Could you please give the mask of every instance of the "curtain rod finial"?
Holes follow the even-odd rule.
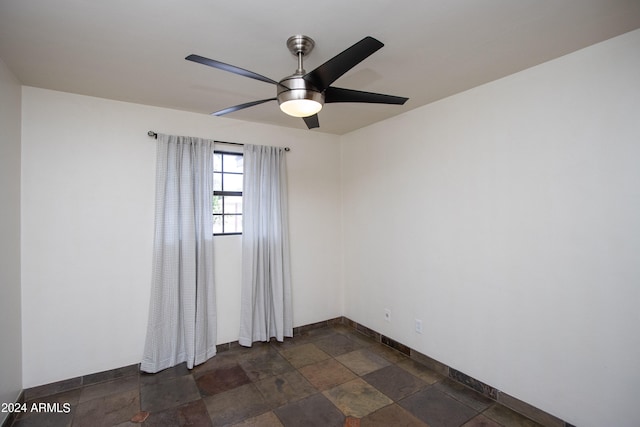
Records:
[[[153,131],[148,131],[148,136],[153,137],[157,139],[157,133]]]

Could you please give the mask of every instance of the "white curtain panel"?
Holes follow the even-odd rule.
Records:
[[[214,141],[189,137],[173,136],[158,134],[157,151],[155,234],[154,241],[152,282],[149,321],[141,370],[151,374],[186,361],[189,369],[216,355],[216,318],[213,261],[212,199],[213,195],[213,161]]]
[[[244,346],[251,346],[254,341],[268,341],[272,336],[280,341],[293,335],[289,249],[287,196],[285,152],[283,148],[254,145],[245,145],[243,150],[244,160],[243,215],[243,237],[241,322],[239,343]]]

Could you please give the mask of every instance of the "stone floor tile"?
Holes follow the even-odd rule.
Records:
[[[499,392],[497,401],[504,406],[505,406],[546,427],[570,427],[571,425],[556,417],[506,393],[502,392]]]
[[[347,416],[345,420],[344,427],[359,427],[361,426],[360,422],[362,421],[360,420],[362,419],[349,416]]]
[[[82,376],[60,381],[53,383],[29,388],[24,391],[24,399],[28,401],[36,398],[60,393],[72,390],[82,386]]]
[[[297,371],[292,371],[282,374],[266,378],[255,383],[256,386],[263,395],[271,407],[277,407],[285,404],[305,397],[312,394],[317,393],[318,390],[314,387]]]
[[[356,350],[364,347],[364,345],[353,340],[339,333],[336,333],[329,336],[327,336],[314,342],[317,347],[331,356],[336,356]]]
[[[399,405],[416,417],[427,424],[432,427],[458,427],[477,415],[476,411],[434,388],[429,387],[414,394],[398,402]]]
[[[354,373],[339,362],[332,358],[299,368],[299,370],[307,379],[311,384],[319,390],[326,390],[356,378],[358,377]]]
[[[140,398],[138,389],[135,389],[94,399],[79,404],[75,412],[73,423],[73,427],[93,427],[110,426],[129,421],[134,415],[140,411]]]
[[[227,391],[203,398],[213,426],[223,426],[230,425],[261,414],[272,409],[262,395],[255,385],[251,383]]]
[[[243,369],[237,364],[235,365],[230,365],[204,372],[196,376],[195,381],[201,396],[209,396],[232,389],[251,382],[251,381]]]
[[[298,368],[331,358],[328,354],[321,350],[311,343],[301,345],[280,350],[283,357],[287,359],[290,364],[296,368]]]
[[[197,376],[203,373],[203,372],[227,366],[228,365],[234,365],[238,364],[239,358],[239,354],[241,350],[228,350],[230,351],[220,352],[215,356],[209,359],[200,365],[194,366],[190,373]]]
[[[52,404],[55,403],[60,405],[62,411],[65,411],[66,404],[68,404],[70,411],[73,412],[77,406],[82,389],[76,389],[74,390],[66,391],[48,396],[44,396],[27,401],[26,404],[27,411],[18,413],[16,415],[16,419],[19,419],[31,416],[39,413],[30,411],[34,404],[38,405],[41,403],[48,403]],[[58,414],[52,414],[53,416]]]
[[[155,384],[175,378],[181,376],[189,375],[191,373],[187,367],[186,363],[182,363],[173,367],[165,369],[157,373],[152,374],[146,373],[140,373],[140,384],[144,386],[144,385],[148,385]]]
[[[212,426],[209,414],[203,400],[199,399],[190,403],[158,412],[152,413],[149,416],[144,422],[144,427],[178,427],[189,426],[208,427]],[[142,424],[136,424],[139,426]]]
[[[330,326],[327,328],[335,332],[340,333],[344,335],[348,335],[355,331],[352,327],[342,324],[335,324]]]
[[[12,425],[12,427],[70,427],[74,416],[73,412],[67,413],[55,413],[40,412],[36,413],[32,413],[15,421]]]
[[[441,381],[433,385],[433,387],[445,393],[468,406],[480,412],[488,408],[493,402],[492,400],[476,391],[469,388],[457,382],[447,378],[446,378]]]
[[[236,358],[238,361],[245,360],[249,360],[258,357],[260,357],[265,354],[272,354],[275,349],[274,346],[277,341],[274,340],[274,342],[254,342],[251,347],[239,346],[233,350]],[[288,340],[284,342],[288,342]]]
[[[385,406],[393,403],[393,401],[361,378],[358,378],[323,392],[324,396],[326,397],[346,415],[361,418]]]
[[[405,359],[397,363],[397,367],[398,366],[405,370],[429,384],[433,384],[446,378],[442,375],[411,359]]]
[[[353,329],[349,328],[345,332],[340,331],[341,333],[350,339],[358,343],[364,347],[379,345],[380,343],[373,338],[366,335]]]
[[[275,414],[274,412],[267,412],[263,414],[256,417],[251,418],[233,425],[232,427],[283,427],[283,425]]]
[[[395,365],[390,365],[363,376],[362,378],[389,397],[393,400],[396,401],[416,392],[421,389],[427,387],[427,383]]]
[[[249,378],[253,381],[260,380],[271,376],[285,373],[294,369],[290,363],[274,349],[270,349],[269,351],[265,351],[251,358],[244,358],[239,362]]]
[[[149,417],[150,413],[147,411],[140,411],[134,415],[130,420],[131,422],[136,423],[142,423]]]
[[[483,412],[482,415],[502,425],[517,427],[541,427],[541,425],[508,408],[500,404],[495,403]]]
[[[502,425],[482,415],[478,415],[460,427],[502,427]]]
[[[140,393],[141,409],[152,413],[179,406],[198,399],[201,397],[193,377],[190,375],[186,376],[178,377],[153,385],[140,386]]]
[[[343,427],[345,416],[326,397],[318,393],[305,398],[291,403],[274,410],[284,427]]]
[[[379,344],[381,345],[375,345],[367,347],[373,353],[381,356],[387,360],[392,363],[398,363],[409,358],[408,356],[395,349],[385,345]]]
[[[317,338],[306,333],[298,333],[292,338],[288,338],[281,342],[275,341],[270,342],[271,347],[277,351],[281,353],[284,349],[291,348],[306,344],[313,343]]]
[[[381,368],[390,365],[389,361],[375,354],[367,349],[361,349],[335,357],[337,360],[358,375],[362,376]]]
[[[137,390],[139,387],[139,377],[136,375],[120,378],[84,387],[81,391],[79,398],[80,403],[93,399],[102,397],[130,390]]]
[[[384,407],[362,418],[360,423],[361,427],[428,427],[428,425],[424,423],[401,407],[396,404],[392,404]]]

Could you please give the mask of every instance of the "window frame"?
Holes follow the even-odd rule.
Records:
[[[214,213],[212,208],[212,217],[220,216],[222,220],[222,233],[216,233],[212,231],[214,236],[242,235],[242,232],[224,232],[224,222],[225,216],[238,216],[242,217],[244,214],[244,208],[241,213],[226,213],[225,211],[224,196],[228,196],[243,197],[243,191],[233,191],[217,190],[213,189],[213,197],[217,196],[221,196],[222,209],[220,213]],[[224,190],[224,179],[225,175],[240,175],[244,178],[244,166],[242,172],[228,172],[224,171],[224,155],[243,156],[242,152],[219,150],[214,150],[214,154],[222,154],[222,170],[216,171],[214,168],[214,173],[220,173],[221,177],[221,185]]]

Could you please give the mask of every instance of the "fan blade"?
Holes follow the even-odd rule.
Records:
[[[277,82],[269,78],[245,69],[240,68],[232,65],[221,62],[197,55],[191,54],[185,58],[185,59],[233,73],[265,82],[275,84],[277,84]]]
[[[368,36],[305,75],[303,78],[317,88],[318,90],[323,91],[329,87],[332,83],[349,70],[385,45],[372,37]]]
[[[227,108],[216,112],[210,114],[216,116],[221,116],[230,113],[243,109],[264,103],[270,101],[276,100],[278,98],[268,98],[270,99],[265,99],[246,103]]]
[[[389,104],[402,105],[409,99],[403,97],[360,91],[334,87],[328,87],[325,92],[325,103],[353,102],[364,103],[372,103]]]
[[[307,117],[303,117],[303,119],[306,124],[308,128],[308,129],[319,128],[319,121],[318,116],[319,115],[315,114]]]

